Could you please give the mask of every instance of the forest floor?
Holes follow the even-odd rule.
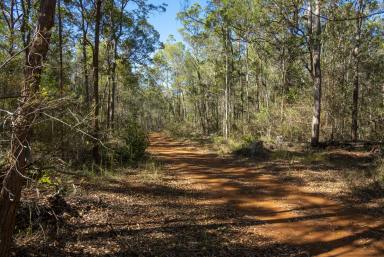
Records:
[[[285,150],[265,158],[251,160],[233,156],[221,157],[202,145],[186,140],[174,140],[162,134],[152,134],[150,152],[162,163],[163,169],[146,167],[146,172],[128,170],[118,175],[91,181],[80,177],[73,180],[73,186],[76,192],[65,198],[65,212],[60,223],[50,231],[37,228],[32,232],[21,232],[17,235],[14,256],[76,256],[244,256],[384,256],[384,241],[383,194],[351,189],[347,181],[353,182],[355,176],[366,171],[371,163],[370,153],[334,149],[323,152],[315,158],[301,151]],[[355,175],[348,177],[352,170]]]

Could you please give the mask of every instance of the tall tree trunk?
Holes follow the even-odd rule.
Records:
[[[25,66],[29,66],[28,65],[29,47],[28,47],[31,41],[31,30],[29,24],[31,10],[32,6],[31,4],[31,0],[27,0],[22,2],[22,7],[23,19],[21,27],[23,46],[25,48],[24,52],[25,56],[24,55],[25,61]],[[26,74],[23,75],[26,77]],[[26,70],[25,68],[24,73]]]
[[[30,42],[30,35],[31,35],[29,27],[29,23],[31,7],[31,0],[25,0],[27,1],[22,1],[21,7],[22,7],[23,18],[21,28],[22,36],[23,46],[26,50],[25,51],[25,58],[27,61],[28,53],[28,46]]]
[[[362,16],[363,12],[364,4],[364,0],[359,0],[358,2],[356,22],[356,41],[355,46],[353,51],[354,65],[355,66],[354,77],[353,101],[352,112],[352,124],[351,128],[352,132],[352,140],[357,142],[358,136],[358,117],[359,97],[360,79],[359,75],[360,69],[360,56],[361,32],[363,20]]]
[[[21,93],[22,97],[20,104],[13,116],[12,125],[11,153],[13,157],[10,161],[9,166],[2,185],[0,197],[0,257],[8,257],[16,218],[16,210],[20,200],[22,187],[25,181],[24,176],[26,170],[30,162],[30,138],[32,125],[38,114],[40,101],[39,90],[43,59],[44,60],[48,51],[51,34],[51,29],[54,24],[54,19],[56,0],[40,0],[40,11],[34,38],[29,49],[28,64],[25,68],[25,82],[24,87]]]
[[[107,123],[107,129],[111,128],[111,122],[113,114],[112,113],[112,101],[113,101],[111,86],[113,84],[115,73],[115,51],[116,47],[115,46],[117,34],[115,24],[114,14],[115,6],[114,0],[110,2],[111,5],[109,9],[110,10],[109,17],[110,17],[111,33],[107,47],[107,52],[106,57],[107,55],[108,73],[108,86],[107,107],[106,119]]]
[[[106,120],[106,127],[108,130],[111,126],[111,94],[111,80],[112,79],[108,78],[107,86],[106,91],[107,89],[107,103]]]
[[[84,79],[85,97],[85,102],[88,107],[90,102],[89,84],[88,65],[87,47],[85,41],[86,40],[83,40],[82,51],[83,67]],[[86,38],[86,34],[85,33],[84,38]]]
[[[85,98],[85,102],[87,107],[89,107],[90,100],[89,85],[88,65],[87,46],[87,30],[85,18],[85,10],[83,2],[83,0],[80,0],[79,3],[80,3],[81,13],[81,20],[82,40],[82,56],[83,68],[84,78]]]
[[[314,15],[310,15],[314,18],[313,28],[314,26],[314,33],[312,42],[313,44],[312,48],[313,54],[312,53],[313,61],[313,65],[312,69],[313,73],[314,97],[314,113],[312,123],[312,133],[311,142],[312,146],[316,146],[319,144],[320,130],[321,103],[322,89],[322,84],[321,61],[321,31],[322,33],[321,24],[321,16],[320,18],[321,10],[321,0],[315,0],[315,8]]]
[[[116,71],[117,65],[117,61],[119,57],[118,55],[119,39],[120,38],[122,34],[123,24],[124,14],[124,10],[126,7],[129,1],[125,0],[121,2],[119,17],[118,30],[116,31],[114,27],[114,22],[113,23],[113,43],[114,51],[112,67],[112,84],[111,105],[111,118],[110,116],[111,123],[111,127],[114,128],[115,113],[116,105],[116,100],[117,80]],[[114,21],[113,18],[112,17],[112,21]]]
[[[88,65],[87,60],[88,62],[87,49],[87,30],[85,18],[85,9],[83,4],[83,0],[80,0],[81,14],[81,18],[82,38],[82,49],[83,67],[84,77],[85,97],[85,101],[87,106],[89,107],[90,101],[89,84]]]
[[[112,83],[111,98],[110,115],[111,127],[114,128],[115,110],[115,102],[116,94],[117,82],[116,75],[117,57],[118,59],[117,46],[118,42],[117,38],[115,38],[114,43],[114,52],[112,66]]]
[[[63,26],[62,22],[61,1],[63,0],[57,0],[58,23],[59,41],[59,83],[60,97],[63,97],[64,93],[64,80],[63,59]],[[64,124],[59,124],[60,142],[60,147],[62,158],[64,154],[64,147],[63,143],[64,139]]]
[[[93,64],[93,104],[94,109],[93,128],[94,145],[92,150],[94,162],[98,165],[101,163],[100,148],[99,150],[100,129],[99,125],[100,115],[99,91],[99,54],[100,32],[101,14],[101,10],[102,0],[96,0],[95,3],[96,14],[95,19],[95,34],[94,41]]]
[[[59,81],[59,85],[61,97],[63,94],[64,85],[63,76],[63,32],[62,21],[61,4],[61,0],[57,0],[58,6],[58,21],[59,39]]]
[[[249,46],[248,39],[247,37],[246,48],[246,66],[245,64],[246,72],[245,78],[246,82],[246,106],[247,118],[246,120],[249,124],[250,119],[250,115],[249,100]]]
[[[224,39],[225,47],[224,45],[225,55],[225,82],[224,103],[224,109],[223,130],[223,134],[225,139],[228,139],[229,131],[229,99],[230,95],[229,88],[230,88],[229,83],[230,78],[229,77],[229,47],[228,49],[229,41],[229,35],[228,28],[225,28],[223,32],[224,34]]]

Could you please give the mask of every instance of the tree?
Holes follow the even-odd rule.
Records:
[[[314,113],[312,121],[312,133],[311,142],[312,146],[316,146],[319,144],[320,130],[321,105],[322,89],[322,84],[321,61],[321,31],[322,33],[321,24],[321,0],[315,0],[315,9],[312,15],[312,3],[309,3],[310,6],[309,11],[310,30],[314,30],[310,33],[312,44],[312,59],[313,57],[312,65],[314,92]]]
[[[54,24],[54,19],[56,0],[41,0],[39,15],[37,22],[35,35],[29,48],[28,64],[25,68],[25,83],[21,93],[22,97],[21,103],[13,115],[12,140],[11,158],[9,162],[8,170],[2,184],[0,199],[0,257],[7,257],[9,252],[16,216],[16,210],[20,200],[21,192],[25,177],[25,172],[30,164],[30,140],[32,125],[35,120],[38,116],[41,100],[39,89],[44,58],[46,57],[48,51],[51,34],[51,29]]]
[[[94,110],[93,125],[93,129],[94,145],[92,150],[94,161],[96,165],[100,165],[101,161],[99,142],[100,138],[100,128],[99,124],[100,120],[100,113],[99,90],[99,56],[100,34],[100,27],[102,15],[102,6],[103,0],[95,0],[95,24],[93,56],[93,63],[92,61],[93,69],[93,106]]]
[[[85,91],[85,102],[88,108],[90,103],[89,84],[88,63],[87,47],[88,43],[89,42],[87,38],[88,28],[87,16],[86,7],[84,3],[84,0],[78,0],[78,4],[80,11],[80,26],[82,34],[82,41],[81,39],[82,50],[83,74],[84,82],[83,80]]]
[[[364,0],[358,0],[356,6],[357,4],[356,10],[357,8],[356,15],[356,27],[355,46],[352,55],[354,59],[354,64],[355,68],[354,73],[354,83],[353,96],[352,119],[352,140],[357,142],[358,136],[358,117],[359,99],[360,77],[359,75],[360,71],[360,53],[361,37],[363,21],[363,16],[365,5]]]
[[[59,87],[61,96],[63,96],[64,84],[64,79],[63,60],[63,32],[62,15],[61,4],[61,0],[57,0],[58,17],[58,21],[59,45]]]

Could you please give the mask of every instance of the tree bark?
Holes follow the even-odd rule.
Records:
[[[101,10],[102,0],[96,0],[95,3],[96,14],[95,19],[95,34],[94,41],[93,64],[93,104],[94,109],[93,128],[94,145],[92,151],[94,162],[98,165],[101,163],[101,159],[99,146],[100,132],[99,122],[100,118],[100,114],[99,91],[99,54],[100,34]]]
[[[56,0],[40,0],[40,9],[35,36],[29,48],[28,64],[25,69],[25,83],[22,92],[22,98],[19,106],[13,116],[12,125],[11,159],[8,166],[8,170],[3,181],[0,197],[0,257],[8,257],[16,218],[16,210],[20,200],[22,187],[25,181],[24,175],[27,168],[30,163],[30,142],[31,129],[34,121],[38,116],[40,100],[39,94],[39,90],[42,68],[42,64],[48,51],[51,34],[51,29],[54,24],[54,19]]]
[[[311,145],[316,147],[319,143],[320,131],[321,101],[322,91],[322,84],[321,61],[321,31],[322,33],[321,24],[321,19],[320,15],[321,11],[321,0],[315,0],[315,8],[314,15],[310,14],[310,16],[314,18],[314,24],[313,22],[314,32],[312,41],[313,45],[312,49],[313,55],[312,53],[313,62],[312,60],[313,65],[312,70],[313,74],[314,96],[314,113],[312,123],[312,130]]]
[[[112,66],[112,84],[111,101],[110,114],[111,128],[114,128],[115,112],[115,106],[116,90],[117,86],[116,71],[118,54],[117,50],[117,46],[118,42],[117,37],[114,41],[114,54]]]
[[[63,32],[62,21],[61,4],[61,0],[57,0],[58,6],[58,21],[59,39],[59,64],[60,68],[59,73],[59,85],[61,97],[62,97],[63,93],[64,86],[63,75]]]
[[[226,29],[223,29],[224,37],[225,49],[225,82],[224,103],[224,109],[223,130],[223,134],[225,139],[228,139],[229,133],[229,107],[230,109],[229,102],[230,94],[229,89],[230,91],[230,84],[229,86],[230,80],[229,57],[229,47],[228,49],[229,41],[229,32],[228,28],[224,28]]]
[[[246,51],[245,62],[246,73],[245,77],[246,85],[246,107],[247,117],[246,122],[249,123],[250,121],[250,115],[249,98],[249,62],[249,44],[250,43],[246,42]],[[248,42],[248,39],[247,40]]]
[[[28,25],[30,17],[31,7],[31,0],[25,0],[27,1],[22,1],[21,7],[22,7],[23,18],[22,22],[21,27],[22,36],[23,46],[26,50],[25,51],[25,58],[27,61],[28,51],[28,46],[30,42],[31,33]]]
[[[81,20],[82,40],[82,56],[83,68],[84,78],[85,98],[85,103],[88,108],[89,106],[90,100],[89,87],[88,66],[88,62],[87,64],[88,59],[87,52],[87,28],[85,24],[86,23],[85,18],[85,10],[83,2],[83,0],[80,0],[79,3],[80,3],[81,13]]]
[[[355,64],[354,78],[353,101],[352,112],[352,124],[351,128],[352,132],[352,141],[357,141],[358,137],[358,116],[359,100],[360,76],[359,78],[360,66],[360,56],[361,32],[363,20],[362,16],[363,12],[364,4],[364,0],[359,0],[356,21],[356,40],[355,47],[352,54],[354,59],[354,66]]]
[[[57,0],[58,25],[59,39],[59,83],[60,97],[62,98],[64,94],[64,80],[63,59],[63,26],[62,22],[61,1],[63,0]],[[63,145],[64,139],[64,124],[59,124],[60,142],[60,148],[62,157],[63,157],[64,151]]]
[[[117,65],[117,61],[119,57],[118,50],[120,38],[122,34],[123,24],[124,14],[124,10],[126,7],[129,1],[125,0],[121,2],[119,17],[119,21],[117,29],[115,31],[115,23],[113,18],[112,16],[113,30],[113,44],[114,50],[113,54],[112,73],[112,81],[111,108],[110,119],[111,123],[111,127],[114,128],[115,113],[116,105],[116,100],[117,80],[116,71]]]

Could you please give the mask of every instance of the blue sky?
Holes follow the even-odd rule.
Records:
[[[182,36],[178,33],[178,29],[182,27],[181,23],[177,19],[177,13],[182,10],[183,6],[185,6],[185,0],[150,0],[149,2],[153,4],[158,5],[164,3],[168,4],[167,11],[164,13],[157,13],[153,14],[149,20],[152,25],[159,31],[161,37],[161,41],[164,43],[170,34],[174,35],[177,41],[182,41]],[[197,2],[204,6],[205,0],[188,0],[189,4],[193,4],[193,3]]]

